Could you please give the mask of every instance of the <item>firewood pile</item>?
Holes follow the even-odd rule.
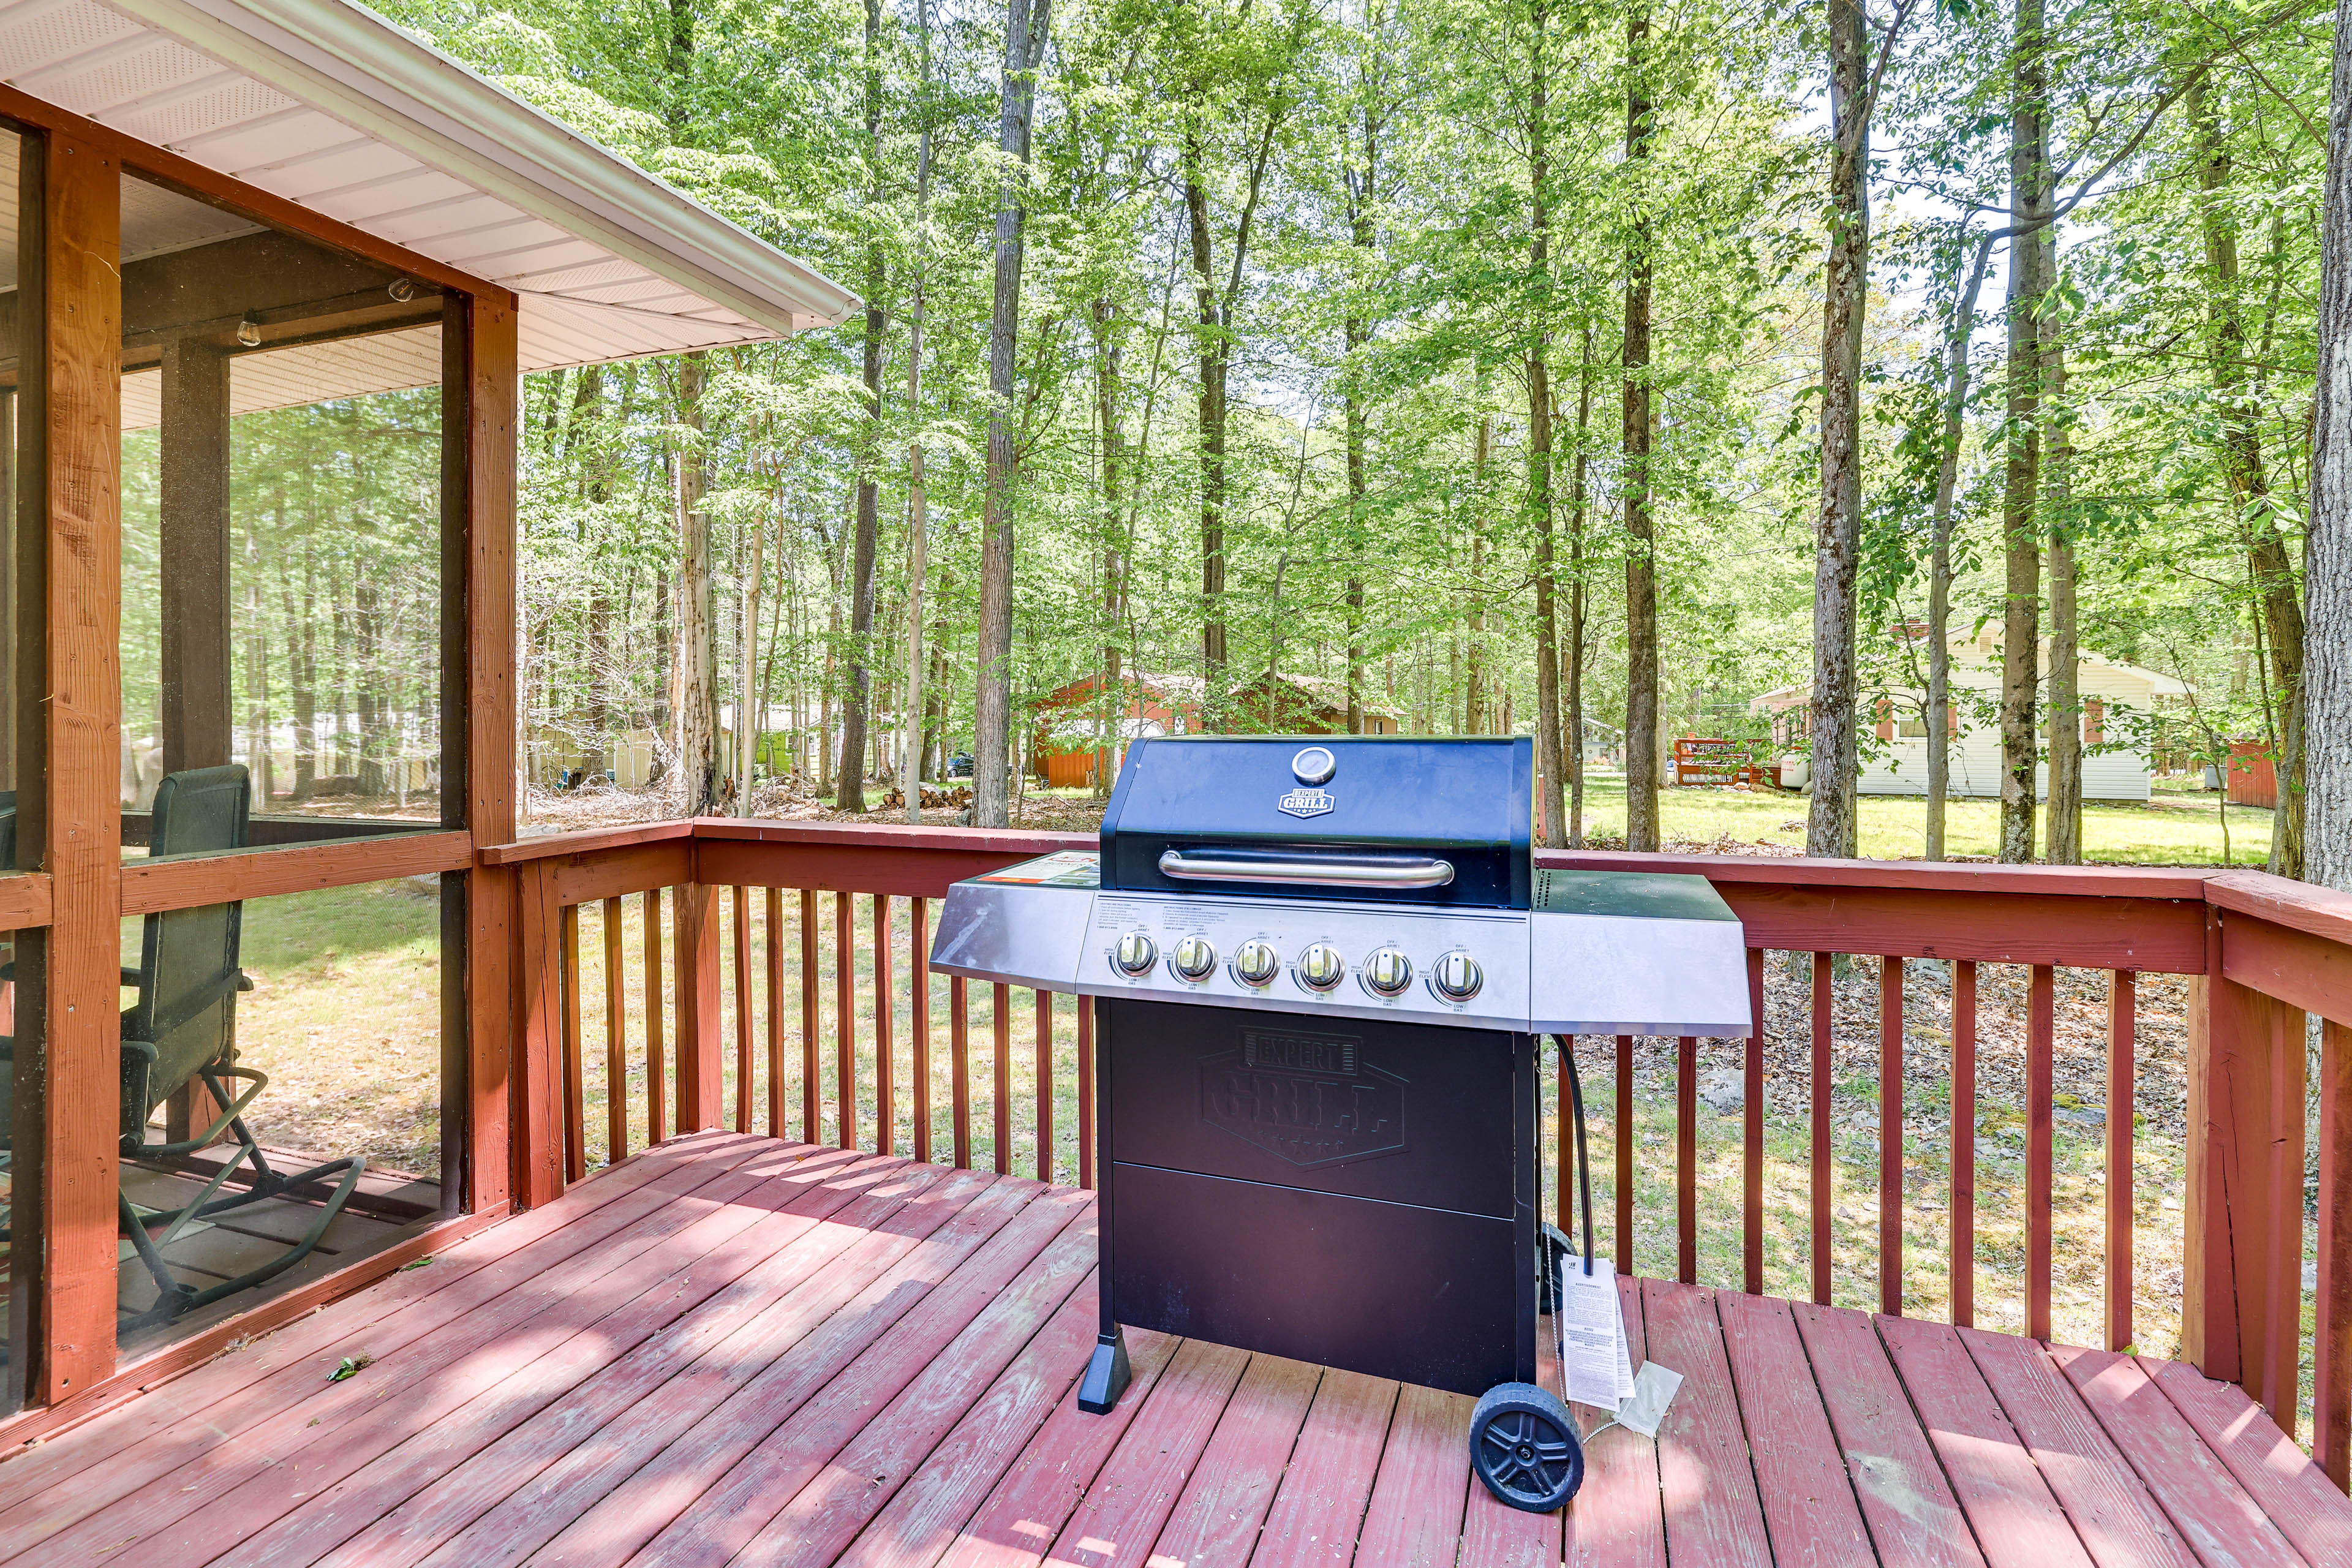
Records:
[[[973,799],[972,788],[967,785],[951,788],[940,788],[927,784],[921,786],[921,807],[929,809],[961,809],[969,806]],[[903,808],[906,803],[903,792],[894,786],[880,802],[882,809]]]

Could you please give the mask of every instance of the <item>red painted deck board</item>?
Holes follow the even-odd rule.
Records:
[[[383,1568],[568,1563],[867,1568],[1484,1568],[1568,1563],[1628,1568],[1793,1564],[1948,1568],[2290,1568],[2352,1561],[2352,1506],[2242,1393],[2176,1365],[1654,1281],[1621,1281],[1632,1346],[1687,1377],[1657,1444],[1619,1427],[1591,1436],[1584,1490],[1565,1515],[1530,1516],[1500,1507],[1468,1473],[1469,1397],[1130,1330],[1135,1382],[1111,1415],[1085,1415],[1073,1400],[1097,1315],[1092,1196],[1037,1183],[731,1135],[700,1135],[657,1147],[530,1213],[0,1466],[0,1537],[11,1563],[140,1561]],[[335,1358],[380,1355],[359,1378],[326,1384]]]

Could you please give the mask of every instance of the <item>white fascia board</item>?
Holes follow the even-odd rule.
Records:
[[[861,304],[851,292],[367,10],[346,0],[102,0],[109,7],[306,102],[434,167],[567,229],[778,332],[839,322]]]

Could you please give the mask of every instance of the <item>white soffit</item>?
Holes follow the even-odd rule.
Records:
[[[230,361],[231,415],[241,416],[265,410],[304,406],[337,398],[437,385],[441,378],[441,331],[436,324],[237,355]],[[127,433],[161,425],[161,371],[151,368],[126,372],[121,380],[122,429]]]
[[[541,369],[764,340],[842,320],[859,303],[845,289],[357,5],[331,0],[0,0],[0,79],[22,91],[518,293],[523,369]]]

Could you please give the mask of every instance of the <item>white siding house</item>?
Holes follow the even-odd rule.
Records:
[[[2189,689],[2174,678],[2085,652],[2078,663],[2078,685],[2084,704],[2084,793],[2085,799],[2147,801],[2154,765],[2139,720],[2150,712],[2158,698],[2185,696]],[[1952,704],[1949,791],[1955,796],[1998,796],[2000,785],[2000,737],[1993,710],[1999,700],[2002,662],[1997,626],[1989,626],[1973,638],[1955,637],[1952,642]],[[1926,793],[1925,689],[1895,689],[1876,699],[1857,786],[1862,794],[1915,795]],[[1811,687],[1809,681],[1756,698],[1750,710],[1772,715],[1776,746],[1801,757]],[[2047,793],[2047,766],[2037,769],[2037,794]],[[2043,642],[2043,674],[2046,679],[2048,646]]]

